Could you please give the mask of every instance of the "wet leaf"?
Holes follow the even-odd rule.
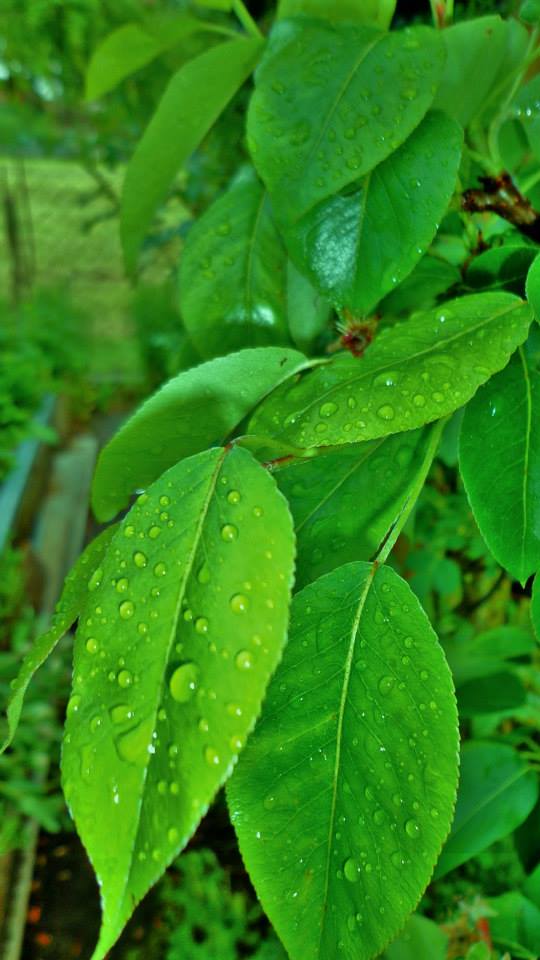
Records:
[[[331,329],[330,325],[332,308],[305,276],[298,271],[292,262],[288,259],[287,270],[287,302],[288,324],[292,340],[299,349],[308,353],[314,351],[319,340],[325,333],[329,333]]]
[[[275,210],[284,222],[294,222],[321,201],[362,177],[400,146],[422,119],[431,104],[442,70],[444,51],[438,32],[425,26],[385,34],[371,27],[350,24],[334,25],[299,17],[278,22],[272,33],[266,53],[256,74],[256,88],[248,113],[248,141],[255,166],[269,190]]]
[[[511,832],[524,821],[534,806],[538,795],[538,781],[536,775],[513,748],[504,744],[476,741],[464,743],[462,753],[460,779],[455,817],[450,835],[446,843],[435,871],[435,877],[441,877]]]
[[[449,301],[430,311],[414,315],[405,322],[383,330],[361,359],[343,354],[275,390],[260,406],[251,420],[249,431],[256,435],[267,435],[282,443],[304,448],[366,440],[415,428],[451,413],[470,399],[480,385],[507,363],[510,356],[527,335],[532,316],[528,306],[512,294],[501,292],[472,295]]]
[[[72,626],[84,609],[88,599],[88,585],[103,559],[116,528],[116,524],[105,530],[93,540],[83,552],[66,578],[61,596],[53,615],[49,629],[36,638],[22,662],[17,677],[12,683],[12,690],[6,708],[5,731],[3,720],[0,728],[0,754],[9,746],[15,734],[19,721],[27,688],[35,672],[45,661],[53,651],[57,644]]]
[[[126,504],[131,493],[153,481],[180,459],[203,450],[210,445],[223,442],[238,424],[268,392],[307,363],[303,355],[294,350],[281,348],[246,350],[207,362],[184,372],[169,381],[140,407],[120,429],[100,454],[93,482],[92,503],[95,514],[101,519],[110,519]]]
[[[157,208],[164,200],[175,176],[212,126],[224,108],[254,68],[262,48],[261,42],[255,39],[234,39],[221,44],[203,53],[182,66],[172,78],[127,167],[122,195],[121,212],[121,234],[126,264],[129,271],[135,271],[139,249]]]
[[[498,562],[523,584],[540,566],[540,333],[535,324],[527,344],[519,349],[506,368],[482,387],[466,408],[460,435],[460,469],[474,516],[486,543]]]
[[[367,316],[381,299],[408,275],[432,241],[454,191],[461,154],[462,132],[456,123],[441,113],[429,113],[402,146],[367,175],[352,192],[335,195],[314,207],[285,233],[291,258],[307,273],[318,288],[336,307],[347,308],[355,317]]]
[[[357,563],[342,567],[302,590],[293,601],[290,637],[282,662],[270,685],[261,717],[228,788],[229,805],[243,857],[262,904],[292,960],[323,960],[334,955],[338,942],[343,960],[366,960],[378,954],[389,940],[399,932],[426,885],[451,822],[457,779],[457,718],[450,674],[436,637],[412,590],[390,568]]]
[[[150,487],[129,512],[112,541],[93,595],[93,605],[76,636],[73,689],[68,707],[62,766],[64,794],[101,886],[103,917],[101,936],[92,960],[101,960],[117,938],[134,907],[188,841],[220,785],[227,779],[259,712],[266,685],[280,657],[286,633],[293,566],[293,533],[289,512],[270,475],[245,450],[216,448],[180,462]]]
[[[526,295],[534,314],[536,320],[540,322],[540,256],[537,256],[530,268],[527,276],[526,285]]]
[[[189,232],[181,260],[180,275],[181,308],[185,327],[202,356],[213,357],[247,346],[251,347],[290,343],[287,326],[287,254],[273,220],[266,191],[258,182],[249,181],[237,184],[216,200]]]
[[[274,475],[280,488],[288,500],[295,524],[297,540],[297,586],[301,587],[342,564],[355,560],[368,560],[372,558],[396,519],[416,484],[423,481],[435,452],[434,434],[438,426],[358,444],[352,444],[338,451],[325,453],[311,459],[295,462],[275,471]]]

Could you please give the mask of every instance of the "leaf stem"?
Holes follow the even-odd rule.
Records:
[[[410,515],[423,487],[429,470],[438,447],[443,429],[450,418],[446,417],[433,424],[431,435],[422,465],[414,484],[402,505],[398,514],[392,523],[374,559],[374,564],[381,565],[385,563],[395,544],[406,522]]]
[[[258,26],[241,0],[232,0],[232,8],[238,19],[248,34],[263,41],[264,37]]]

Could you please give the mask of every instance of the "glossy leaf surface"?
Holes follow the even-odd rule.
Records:
[[[536,637],[540,642],[540,582],[537,577],[535,577],[532,590],[531,609],[531,618]]]
[[[434,103],[434,107],[445,111],[463,126],[467,126],[471,121],[485,106],[487,97],[492,91],[506,51],[507,25],[499,16],[488,16],[455,24],[442,32],[447,55],[442,79]]]
[[[335,23],[343,21],[370,24],[384,29],[388,27],[395,11],[396,0],[280,0],[278,11],[278,17],[283,18],[291,17],[301,14]]]
[[[415,315],[405,322],[383,330],[361,359],[343,354],[274,391],[255,413],[250,425],[251,432],[257,435],[267,435],[300,448],[367,440],[414,428],[449,414],[469,400],[480,385],[507,363],[510,356],[526,336],[531,320],[529,307],[512,294],[502,292],[471,295],[450,301],[433,310]]]
[[[131,493],[145,486],[182,458],[198,452],[213,444],[222,442],[259,401],[277,385],[307,363],[301,353],[289,349],[267,348],[246,350],[207,362],[182,373],[168,382],[141,406],[121,428],[100,454],[93,483],[92,502],[94,511],[100,519],[110,519],[126,504]]]
[[[181,462],[161,477],[134,505],[112,541],[98,578],[94,577],[91,605],[76,637],[73,692],[68,708],[63,754],[63,783],[66,799],[101,886],[103,914],[102,932],[93,960],[101,960],[119,934],[134,907],[187,842],[221,784],[226,780],[257,717],[268,679],[279,660],[286,633],[293,570],[294,540],[289,512],[271,477],[245,450],[216,448]]]
[[[261,51],[261,42],[254,39],[235,39],[216,46],[183,65],[171,80],[127,168],[122,196],[121,215],[121,233],[126,265],[132,272],[136,266],[138,251],[158,206],[164,200],[176,174],[201,141],[229,101],[249,75],[256,63]]]
[[[211,206],[190,231],[181,259],[180,284],[182,316],[187,330],[202,356],[209,357],[226,353],[244,346],[263,346],[290,342],[287,326],[287,254],[273,220],[266,191],[257,181],[237,184]]]
[[[344,960],[366,960],[378,954],[388,941],[399,932],[426,885],[452,817],[457,777],[457,718],[450,674],[437,639],[410,588],[390,568],[357,563],[342,567],[302,590],[293,601],[291,631],[283,660],[270,685],[261,718],[228,788],[229,806],[245,862],[263,905],[292,960],[326,960],[334,955],[337,942]]]
[[[487,250],[473,259],[466,272],[466,283],[473,288],[509,289],[513,292],[523,294],[524,279],[537,251],[535,246],[517,242],[513,242]]]
[[[300,17],[279,22],[274,29],[264,58],[256,74],[256,89],[248,112],[248,140],[255,165],[269,190],[275,208],[283,222],[294,222],[318,203],[363,176],[395,150],[419,123],[431,104],[442,69],[444,50],[437,32],[424,26],[393,33],[382,33],[373,28],[346,24],[336,26]]]
[[[294,519],[297,541],[297,586],[301,587],[342,564],[355,560],[370,560],[397,517],[416,483],[426,474],[435,450],[430,445],[434,427],[358,444],[352,444],[339,451],[326,453],[314,458],[293,463],[275,471],[275,479],[288,501]]]
[[[455,817],[450,835],[435,870],[435,876],[439,878],[511,832],[524,821],[534,806],[538,795],[538,782],[535,774],[513,748],[504,744],[476,741],[471,741],[463,745],[459,786]]]
[[[35,672],[45,661],[82,612],[88,599],[88,583],[102,560],[116,528],[112,525],[96,537],[83,552],[66,578],[61,596],[54,613],[48,630],[36,638],[22,662],[17,676],[12,685],[12,692],[6,707],[6,724],[0,725],[0,754],[9,746],[16,732],[27,688]]]
[[[378,312],[384,317],[391,315],[397,316],[411,312],[428,309],[435,305],[437,298],[446,292],[461,280],[461,275],[459,269],[453,265],[430,255],[423,256],[413,270],[395,290],[387,295],[378,307]]]
[[[292,258],[306,271],[318,288],[338,307],[345,307],[355,316],[367,316],[377,302],[407,276],[421,257],[434,236],[454,191],[461,154],[462,134],[456,123],[441,113],[430,113],[400,148],[368,174],[353,192],[334,196],[318,204],[286,233],[287,245]]]
[[[460,469],[474,515],[483,536],[497,561],[523,584],[540,564],[540,332],[534,326],[529,341],[512,358],[507,367],[484,386],[468,405],[463,419],[460,437]]]

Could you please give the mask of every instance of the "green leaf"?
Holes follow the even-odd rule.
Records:
[[[289,343],[287,323],[287,254],[272,217],[267,193],[258,181],[240,182],[217,200],[190,230],[181,260],[180,273],[181,308],[185,326],[199,352],[205,357],[220,355],[245,346],[261,346]]]
[[[459,685],[480,677],[488,676],[499,672],[506,661],[532,655],[536,649],[537,643],[529,631],[517,626],[502,625],[471,638],[465,637],[445,643],[445,650],[455,682]]]
[[[459,686],[457,691],[459,715],[463,718],[467,718],[514,709],[522,705],[526,699],[526,691],[520,679],[514,674],[507,672],[490,673],[488,676],[480,677],[468,681]]]
[[[536,320],[540,322],[540,255],[535,259],[530,268],[527,276],[526,285],[526,295],[534,314]]]
[[[177,464],[147,490],[132,508],[111,543],[93,599],[96,613],[83,621],[76,638],[72,697],[68,706],[63,755],[63,784],[67,801],[101,886],[103,917],[101,936],[92,960],[102,960],[138,902],[190,838],[219,787],[225,782],[257,717],[268,680],[280,657],[286,633],[293,568],[294,540],[289,512],[271,477],[246,451],[238,447],[210,450]]]
[[[442,69],[444,50],[438,32],[426,27],[416,27],[397,32],[383,33],[369,27],[350,24],[334,26],[304,18],[280,21],[273,30],[266,53],[256,74],[256,88],[248,113],[248,140],[255,165],[269,190],[274,208],[280,220],[290,223],[297,220],[316,204],[356,181],[392,153],[409,135],[421,120],[431,104]]]
[[[252,39],[233,39],[210,49],[182,66],[171,80],[127,167],[122,196],[121,221],[121,236],[127,268],[132,272],[135,268],[139,249],[157,208],[165,198],[176,174],[199,144],[229,101],[252,71],[262,48],[261,41]]]
[[[524,290],[524,280],[537,252],[536,246],[515,242],[510,243],[485,251],[471,261],[465,276],[466,283],[473,288],[509,289],[513,292],[522,295]]]
[[[135,412],[100,454],[93,482],[92,503],[95,514],[100,519],[110,519],[126,504],[131,493],[146,486],[177,461],[223,441],[263,397],[277,385],[300,369],[306,362],[305,357],[292,349],[266,348],[241,351],[223,358],[215,359],[184,372],[167,383]]]
[[[158,56],[194,33],[215,30],[213,25],[188,15],[177,14],[170,21],[166,32],[159,31],[156,35],[152,30],[152,20],[145,26],[135,23],[127,23],[110,33],[93,52],[86,74],[86,99],[90,100],[98,98],[113,89],[127,77],[148,64]]]
[[[513,944],[513,956],[522,956],[537,957],[540,943],[540,909],[519,891],[510,891],[497,897],[489,898],[489,907],[493,913],[489,919],[490,932],[494,942],[508,945]],[[516,945],[532,950],[535,954],[522,954],[517,952]]]
[[[386,950],[380,960],[423,960],[427,958],[431,960],[445,960],[448,948],[448,937],[434,922],[420,915],[413,915],[402,933]]]
[[[431,308],[439,296],[445,293],[461,280],[461,274],[458,268],[451,264],[429,255],[425,255],[419,261],[413,270],[395,290],[386,296],[378,306],[377,312],[384,317],[393,315],[397,316]]]
[[[425,477],[435,451],[433,440],[437,426],[364,443],[352,444],[342,449],[282,467],[273,475],[288,501],[294,519],[297,539],[297,586],[301,587],[338,566],[353,560],[368,560],[373,557],[419,480]]]
[[[307,278],[297,270],[293,263],[289,260],[287,266],[287,302],[288,324],[291,336],[296,346],[302,351],[310,352],[316,348],[317,341],[325,332],[330,330],[331,305],[320,294]]]
[[[15,734],[19,721],[27,688],[34,674],[49,656],[57,644],[78,618],[87,601],[88,595],[88,584],[102,560],[116,529],[115,525],[106,529],[91,542],[78,559],[66,578],[61,596],[53,615],[49,629],[38,637],[22,661],[17,677],[12,683],[12,690],[6,708],[6,729],[3,731],[4,721],[0,727],[0,755],[9,746]]]
[[[465,127],[482,111],[492,90],[506,52],[507,24],[498,16],[493,15],[458,23],[442,31],[443,38],[447,53],[443,75],[433,104],[434,108],[443,110]]]
[[[447,302],[433,310],[415,315],[405,322],[383,330],[361,359],[343,354],[275,390],[255,413],[250,424],[250,432],[256,435],[266,435],[301,449],[371,439],[414,428],[449,414],[469,400],[480,384],[505,365],[517,346],[525,339],[531,320],[529,307],[512,294],[502,292],[471,295]]]
[[[462,747],[461,773],[455,817],[450,835],[446,843],[436,869],[435,876],[440,877],[482,851],[496,841],[506,836],[524,821],[534,806],[538,795],[538,782],[535,774],[512,747],[503,744],[477,741],[470,741]]]
[[[357,562],[341,567],[302,590],[293,600],[290,636],[282,663],[270,685],[261,718],[228,788],[229,806],[246,866],[265,910],[292,960],[323,960],[334,956],[339,942],[343,957],[365,960],[374,956],[399,932],[426,885],[451,821],[457,777],[457,718],[450,674],[436,637],[412,590],[389,568]]]
[[[302,14],[311,17],[333,23],[346,22],[353,22],[372,25],[384,29],[388,28],[395,12],[396,0],[280,0],[278,11],[278,18],[282,19]]]
[[[408,275],[432,241],[454,191],[462,146],[462,132],[456,123],[442,113],[429,113],[400,148],[369,173],[353,192],[334,196],[320,203],[284,233],[291,257],[310,277],[319,290],[338,307],[346,308],[356,316],[366,316],[384,296]]]
[[[527,344],[518,350],[506,368],[485,385],[467,407],[463,420],[460,437],[460,469],[472,510],[483,537],[497,561],[523,584],[540,566],[540,378],[539,362],[540,331],[535,327]]]

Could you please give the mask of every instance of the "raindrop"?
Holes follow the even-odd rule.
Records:
[[[167,569],[165,562],[158,562],[154,567],[153,571],[155,576],[161,577],[166,575]]]
[[[148,534],[151,539],[155,539],[159,536],[161,532],[161,528],[159,526],[155,525],[149,529]]]
[[[245,595],[241,594],[234,594],[230,601],[231,610],[235,613],[242,613],[246,611],[249,605],[248,599]]]
[[[98,651],[99,647],[99,643],[96,638],[90,637],[86,642],[86,649],[90,654],[94,654]]]
[[[319,411],[320,416],[325,417],[329,417],[333,415],[336,411],[338,409],[336,403],[329,401],[324,403],[320,406]]]
[[[245,671],[251,669],[253,665],[253,658],[252,654],[248,651],[242,650],[236,655],[235,660],[235,664],[238,669]]]
[[[222,527],[221,532],[221,537],[225,542],[229,542],[235,540],[238,535],[238,531],[236,527],[232,524],[227,524]]]
[[[135,533],[135,529],[133,525],[129,524],[124,528],[124,536],[128,538],[129,538],[133,537]]]
[[[196,632],[200,634],[206,634],[208,631],[209,624],[207,619],[204,617],[199,617],[195,620],[195,624],[194,624]]]
[[[103,571],[102,567],[98,567],[94,572],[90,578],[88,582],[88,590],[91,592],[95,591],[100,585],[102,580],[103,575]]]
[[[124,669],[120,671],[117,677],[117,681],[120,687],[126,688],[132,685],[133,681],[132,675],[129,671]]]
[[[127,600],[122,602],[119,606],[119,613],[121,618],[126,620],[132,618],[134,611],[134,606],[133,602]]]
[[[418,822],[414,819],[408,819],[405,824],[405,831],[410,838],[416,838],[419,834],[420,830]]]
[[[391,420],[394,418],[395,414],[394,408],[390,404],[385,404],[379,408],[377,412],[380,418],[386,420]]]
[[[129,580],[126,578],[120,578],[116,583],[116,591],[120,593],[124,593],[128,590],[129,586]]]
[[[181,703],[187,703],[192,697],[197,687],[199,675],[199,669],[195,663],[188,662],[176,668],[170,679],[169,686],[171,695],[176,702]]]
[[[357,882],[358,878],[359,868],[357,863],[353,858],[349,858],[344,862],[343,872],[345,877],[348,881],[352,883]]]
[[[78,712],[81,702],[81,698],[79,695],[75,695],[70,698],[67,707],[67,715],[70,716]]]
[[[136,566],[140,568],[144,568],[147,564],[147,558],[145,554],[140,551],[136,551],[133,556],[133,559]]]
[[[241,495],[239,491],[235,490],[231,490],[227,496],[227,500],[230,504],[235,505],[239,503],[241,499]]]
[[[219,755],[213,747],[207,746],[204,753],[206,762],[211,765],[219,765],[220,761]]]
[[[388,675],[381,678],[378,685],[379,692],[383,695],[386,695],[390,693],[394,685],[394,678]]]

